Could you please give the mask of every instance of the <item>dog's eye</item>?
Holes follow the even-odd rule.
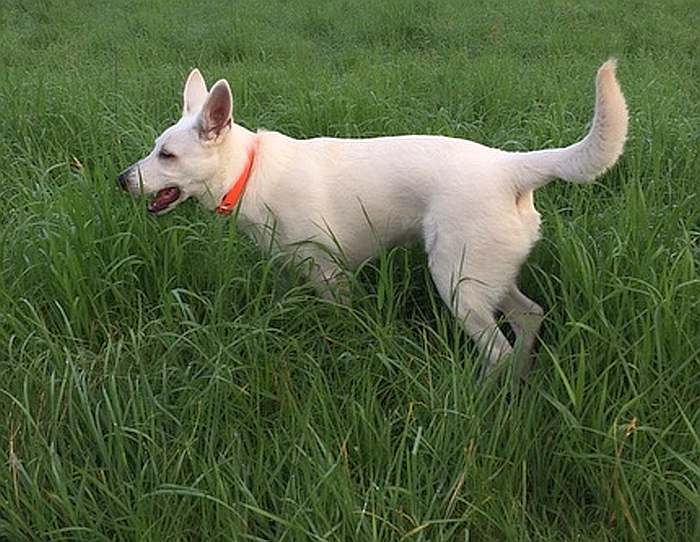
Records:
[[[164,149],[161,149],[158,155],[160,157],[158,158],[167,159],[174,159],[175,155],[172,153]]]

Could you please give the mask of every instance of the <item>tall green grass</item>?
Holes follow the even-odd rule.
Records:
[[[700,538],[700,204],[698,197],[700,127],[700,15],[695,1],[574,3],[562,0],[498,3],[445,1],[271,2],[97,1],[8,1],[0,9],[0,422],[0,540],[235,540],[688,541]],[[581,137],[591,117],[594,69],[611,54],[620,57],[619,76],[630,106],[631,134],[622,162],[592,188],[555,183],[537,193],[544,236],[522,273],[522,286],[548,313],[530,383],[516,391],[499,381],[478,386],[476,353],[435,293],[419,248],[392,250],[351,276],[351,307],[319,300],[298,270],[252,246],[230,222],[190,204],[157,221],[115,187],[115,174],[148,151],[155,136],[179,115],[181,86],[189,69],[198,65],[210,82],[225,76],[233,86],[235,119],[245,126],[280,130],[292,136],[433,133],[467,138],[513,150],[568,144]]]

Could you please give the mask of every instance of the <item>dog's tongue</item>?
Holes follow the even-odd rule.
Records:
[[[180,190],[175,187],[163,189],[157,192],[156,196],[148,203],[148,211],[152,213],[156,213],[161,211],[168,207],[173,202],[179,198],[180,194]]]

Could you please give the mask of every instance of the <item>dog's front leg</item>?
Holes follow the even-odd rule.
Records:
[[[323,259],[324,260],[313,262],[309,273],[309,277],[313,283],[319,295],[326,300],[338,302],[344,305],[350,305],[350,296],[348,280],[346,275],[339,265]]]

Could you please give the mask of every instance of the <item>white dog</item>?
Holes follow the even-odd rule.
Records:
[[[533,191],[556,178],[574,182],[590,182],[611,167],[622,153],[628,122],[626,103],[615,76],[615,63],[611,59],[597,71],[595,112],[590,132],[579,142],[564,148],[527,152],[506,152],[461,139],[416,135],[362,139],[318,138],[300,141],[276,132],[260,131],[254,133],[232,122],[232,95],[227,81],[219,80],[208,93],[200,72],[194,69],[186,80],[182,118],[157,138],[153,152],[118,176],[119,185],[133,194],[154,194],[147,211],[160,216],[192,196],[208,209],[227,214],[238,205],[238,220],[260,246],[271,246],[312,262],[310,277],[326,296],[341,277],[339,261],[351,268],[374,256],[379,249],[422,239],[428,258],[428,265],[439,294],[481,349],[487,373],[514,350],[496,325],[495,312],[502,312],[516,335],[519,372],[524,377],[531,363],[531,351],[544,314],[541,307],[521,293],[516,285],[519,269],[539,236],[540,217],[533,205]]]

